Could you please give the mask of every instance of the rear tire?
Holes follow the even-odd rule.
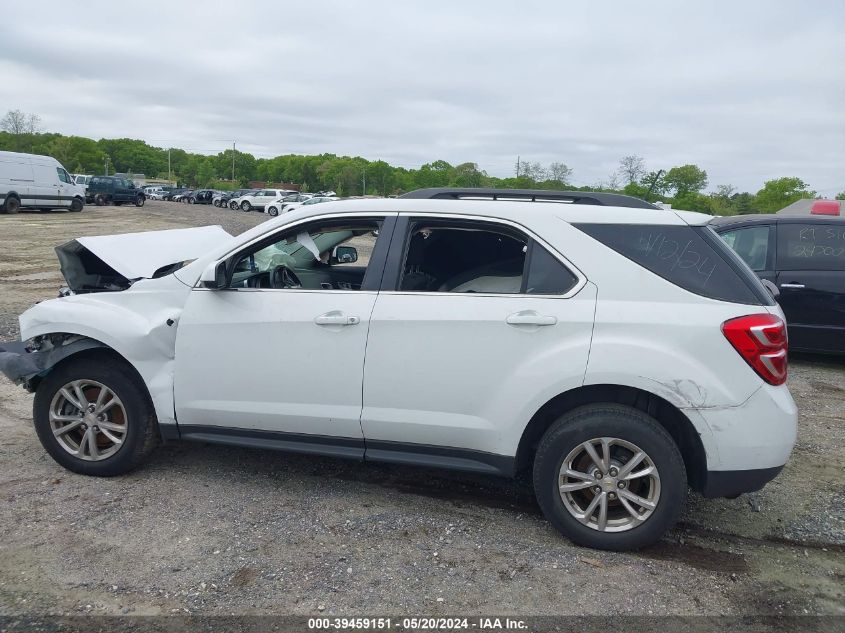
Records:
[[[654,544],[675,524],[682,510],[687,491],[686,472],[681,454],[669,433],[652,417],[635,408],[610,403],[583,406],[565,414],[550,427],[542,438],[535,457],[533,475],[535,494],[545,516],[555,528],[576,544],[597,549],[620,551],[640,549]],[[599,458],[604,458],[603,440],[611,440],[606,447],[610,457],[605,464],[597,464],[584,448],[589,443]],[[624,472],[626,463],[635,459],[640,453],[644,453],[643,461],[631,468],[638,476],[629,478]],[[652,504],[653,508],[638,504],[633,498]],[[603,524],[601,508],[606,508]]]
[[[246,212],[250,212],[252,208],[252,206],[249,201],[245,201],[241,203],[240,208],[242,211]]]
[[[6,197],[3,207],[3,212],[10,214],[17,214],[21,206],[21,202],[17,197],[13,196]]]
[[[96,476],[112,476],[124,474],[138,467],[155,447],[159,438],[156,416],[145,385],[135,371],[123,361],[106,355],[94,357],[71,358],[53,369],[38,386],[33,403],[33,416],[36,433],[45,449],[56,462],[72,472]],[[78,398],[76,390],[69,386],[77,380],[83,395],[94,406],[101,387],[105,387],[119,403],[101,414],[103,419],[97,422],[93,412],[86,417],[78,416],[78,409],[61,394],[64,387],[89,412]],[[78,426],[58,435],[54,432],[74,425]],[[71,453],[75,443],[82,456]],[[55,420],[56,411],[61,411],[62,421]],[[91,433],[94,438],[91,442],[86,441],[86,433]],[[113,442],[107,435],[121,439],[119,443]],[[111,400],[108,395],[102,404],[107,406]],[[92,442],[96,446],[97,456],[91,449]],[[111,430],[104,431],[106,423]],[[123,426],[123,432],[114,429]]]

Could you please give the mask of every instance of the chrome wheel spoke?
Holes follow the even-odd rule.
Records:
[[[619,500],[621,504],[636,522],[641,522],[641,515],[638,513],[624,496],[618,496]]]
[[[94,412],[97,416],[106,412],[116,405],[121,402],[112,394],[112,399],[103,405],[102,405]]]
[[[618,492],[619,496],[635,503],[640,506],[649,510],[653,510],[656,506],[656,504],[627,490],[622,489]]]
[[[122,439],[112,434],[110,430],[106,429],[101,423],[98,427],[100,432],[101,433],[114,444],[118,445],[122,443]]]
[[[627,480],[629,480],[643,477],[651,475],[656,472],[654,466],[649,466],[645,468],[635,472],[631,473],[624,478]]]
[[[80,405],[80,410],[84,410],[88,408],[89,403],[81,387],[83,381],[75,381],[72,385],[75,394],[78,401]]]
[[[607,527],[608,513],[608,495],[605,493],[600,494],[599,514],[597,523],[599,531],[605,531]]]
[[[49,414],[49,418],[51,422],[72,422],[81,421],[81,417],[78,415],[67,415],[57,414],[51,411]]]
[[[594,513],[597,506],[600,504],[601,500],[605,495],[604,493],[596,494],[591,502],[584,511],[583,516],[576,517],[581,523],[588,524]]]
[[[96,424],[101,429],[105,429],[118,432],[122,434],[126,432],[126,428],[125,425],[116,424],[112,422],[108,421],[101,421]]]
[[[81,412],[83,412],[85,408],[83,404],[78,400],[76,396],[71,394],[65,386],[59,392],[64,399],[70,404]]]
[[[79,418],[75,418],[74,421],[66,425],[53,430],[54,436],[58,437],[67,433],[79,427],[83,422],[83,420]]]
[[[644,451],[639,451],[619,470],[618,474],[618,478],[623,479],[627,478],[627,475],[639,464],[645,459],[646,455]]]
[[[111,395],[111,391],[106,387],[102,387],[100,390],[95,403],[95,413],[99,413],[107,395]]]
[[[598,454],[593,446],[592,442],[585,442],[582,446],[586,452],[589,456],[595,466],[599,468],[604,472],[604,465],[603,460]]]
[[[562,484],[559,487],[560,491],[563,493],[586,489],[591,487],[595,484],[590,481],[581,481],[577,482],[574,482]]]
[[[97,433],[92,429],[94,428],[89,428],[86,433],[87,437],[87,442],[88,452],[92,460],[95,460],[99,458],[99,452],[96,439]]]

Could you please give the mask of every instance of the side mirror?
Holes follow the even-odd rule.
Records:
[[[353,263],[358,261],[358,253],[356,248],[352,246],[336,246],[332,256],[337,263]]]
[[[223,261],[210,263],[203,272],[200,278],[200,282],[203,287],[210,289],[222,289],[227,286],[226,263]]]

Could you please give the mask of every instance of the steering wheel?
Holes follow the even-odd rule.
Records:
[[[274,268],[270,274],[270,284],[273,289],[282,289],[301,288],[302,285],[300,280],[291,269],[284,265],[279,265]]]

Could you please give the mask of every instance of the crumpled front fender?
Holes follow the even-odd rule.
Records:
[[[86,338],[73,341],[65,345],[54,347],[44,351],[36,350],[31,350],[25,342],[21,341],[6,343],[0,343],[0,372],[13,382],[20,384],[25,384],[34,377],[44,373],[64,359],[72,355],[85,350],[105,346],[98,341]]]

